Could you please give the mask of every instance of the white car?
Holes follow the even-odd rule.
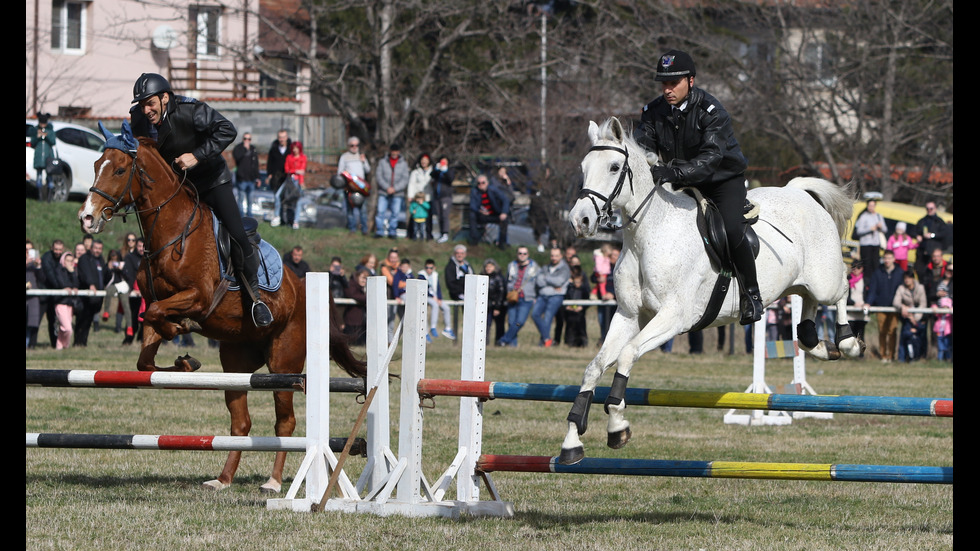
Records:
[[[83,196],[87,195],[94,181],[94,164],[101,157],[105,141],[101,134],[85,126],[53,120],[49,124],[54,127],[56,138],[56,153],[63,162],[64,174],[53,177],[53,190],[52,201],[66,201],[70,195]],[[34,151],[28,138],[26,144],[26,170],[29,190],[32,186],[35,194],[37,173],[33,166]],[[37,125],[36,119],[26,119],[26,132]]]

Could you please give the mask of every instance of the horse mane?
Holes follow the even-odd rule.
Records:
[[[143,158],[147,160],[151,160],[161,166],[168,172],[173,175],[173,171],[163,158],[156,146],[156,140],[148,137],[138,137],[139,146],[144,149],[149,153],[148,157]]]
[[[174,172],[171,166],[162,156],[156,146],[157,142],[154,138],[142,136],[137,138],[140,146],[148,153],[142,157],[145,162],[151,161],[155,163],[160,170],[174,181],[180,183],[181,176]],[[192,198],[198,194],[196,186],[181,186]],[[194,183],[184,177],[186,183]]]
[[[637,151],[641,152],[650,166],[655,165],[659,159],[658,155],[654,152],[649,150],[637,142],[633,137],[633,129],[625,127],[617,117],[610,117],[599,126],[598,137],[604,140],[619,142],[623,143],[627,150]],[[617,136],[618,130],[622,130],[622,136]]]

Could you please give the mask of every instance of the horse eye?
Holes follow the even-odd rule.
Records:
[[[120,175],[124,174],[126,170],[125,167],[119,167],[114,171],[114,175]]]
[[[621,168],[620,165],[616,164],[612,164],[610,167],[610,171],[613,172],[619,172],[620,168]]]

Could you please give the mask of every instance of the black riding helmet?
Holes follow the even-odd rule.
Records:
[[[682,78],[696,75],[695,65],[690,55],[685,52],[678,50],[671,50],[661,56],[658,62],[655,80],[660,82],[678,80]]]
[[[132,103],[137,103],[153,96],[161,94],[165,92],[173,93],[171,86],[166,78],[158,74],[152,73],[143,73],[137,80],[134,86],[133,92],[134,98]]]

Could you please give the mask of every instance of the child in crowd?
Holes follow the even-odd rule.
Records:
[[[426,223],[429,217],[430,205],[425,199],[425,192],[417,192],[409,206],[409,216],[413,222],[413,231],[410,239],[424,241],[427,237]]]
[[[952,314],[946,313],[940,314],[936,313],[933,331],[936,338],[937,348],[937,360],[942,361],[952,361]],[[943,308],[953,308],[952,300],[948,297],[942,297],[934,307]]]
[[[565,344],[571,347],[586,347],[588,343],[585,315],[587,305],[563,305],[565,330]],[[590,287],[583,274],[580,266],[571,266],[570,271],[570,282],[564,298],[568,301],[588,300],[590,295]]]
[[[425,261],[424,270],[418,277],[426,281],[428,286],[427,293],[427,297],[428,309],[430,313],[430,330],[426,337],[427,342],[431,343],[433,338],[438,338],[439,334],[437,330],[438,320],[440,311],[443,317],[444,329],[441,334],[448,338],[455,340],[456,336],[450,325],[450,310],[449,305],[443,302],[439,278],[439,274],[436,268],[434,260],[430,258]],[[421,227],[424,229],[424,223]]]
[[[906,233],[907,225],[905,222],[897,222],[895,232],[888,238],[886,246],[886,250],[892,250],[895,254],[895,259],[896,263],[903,272],[908,269],[908,261],[909,251],[918,247],[918,241]]]
[[[405,258],[400,260],[392,278],[392,289],[393,297],[396,302],[396,312],[398,320],[403,320],[405,312],[405,302],[404,297],[407,287],[407,280],[414,278],[410,259]]]
[[[598,248],[593,251],[594,269],[595,274],[594,278],[596,283],[596,294],[599,299],[605,295],[606,291],[606,281],[611,272],[611,265],[609,257],[611,246],[607,243]]]

